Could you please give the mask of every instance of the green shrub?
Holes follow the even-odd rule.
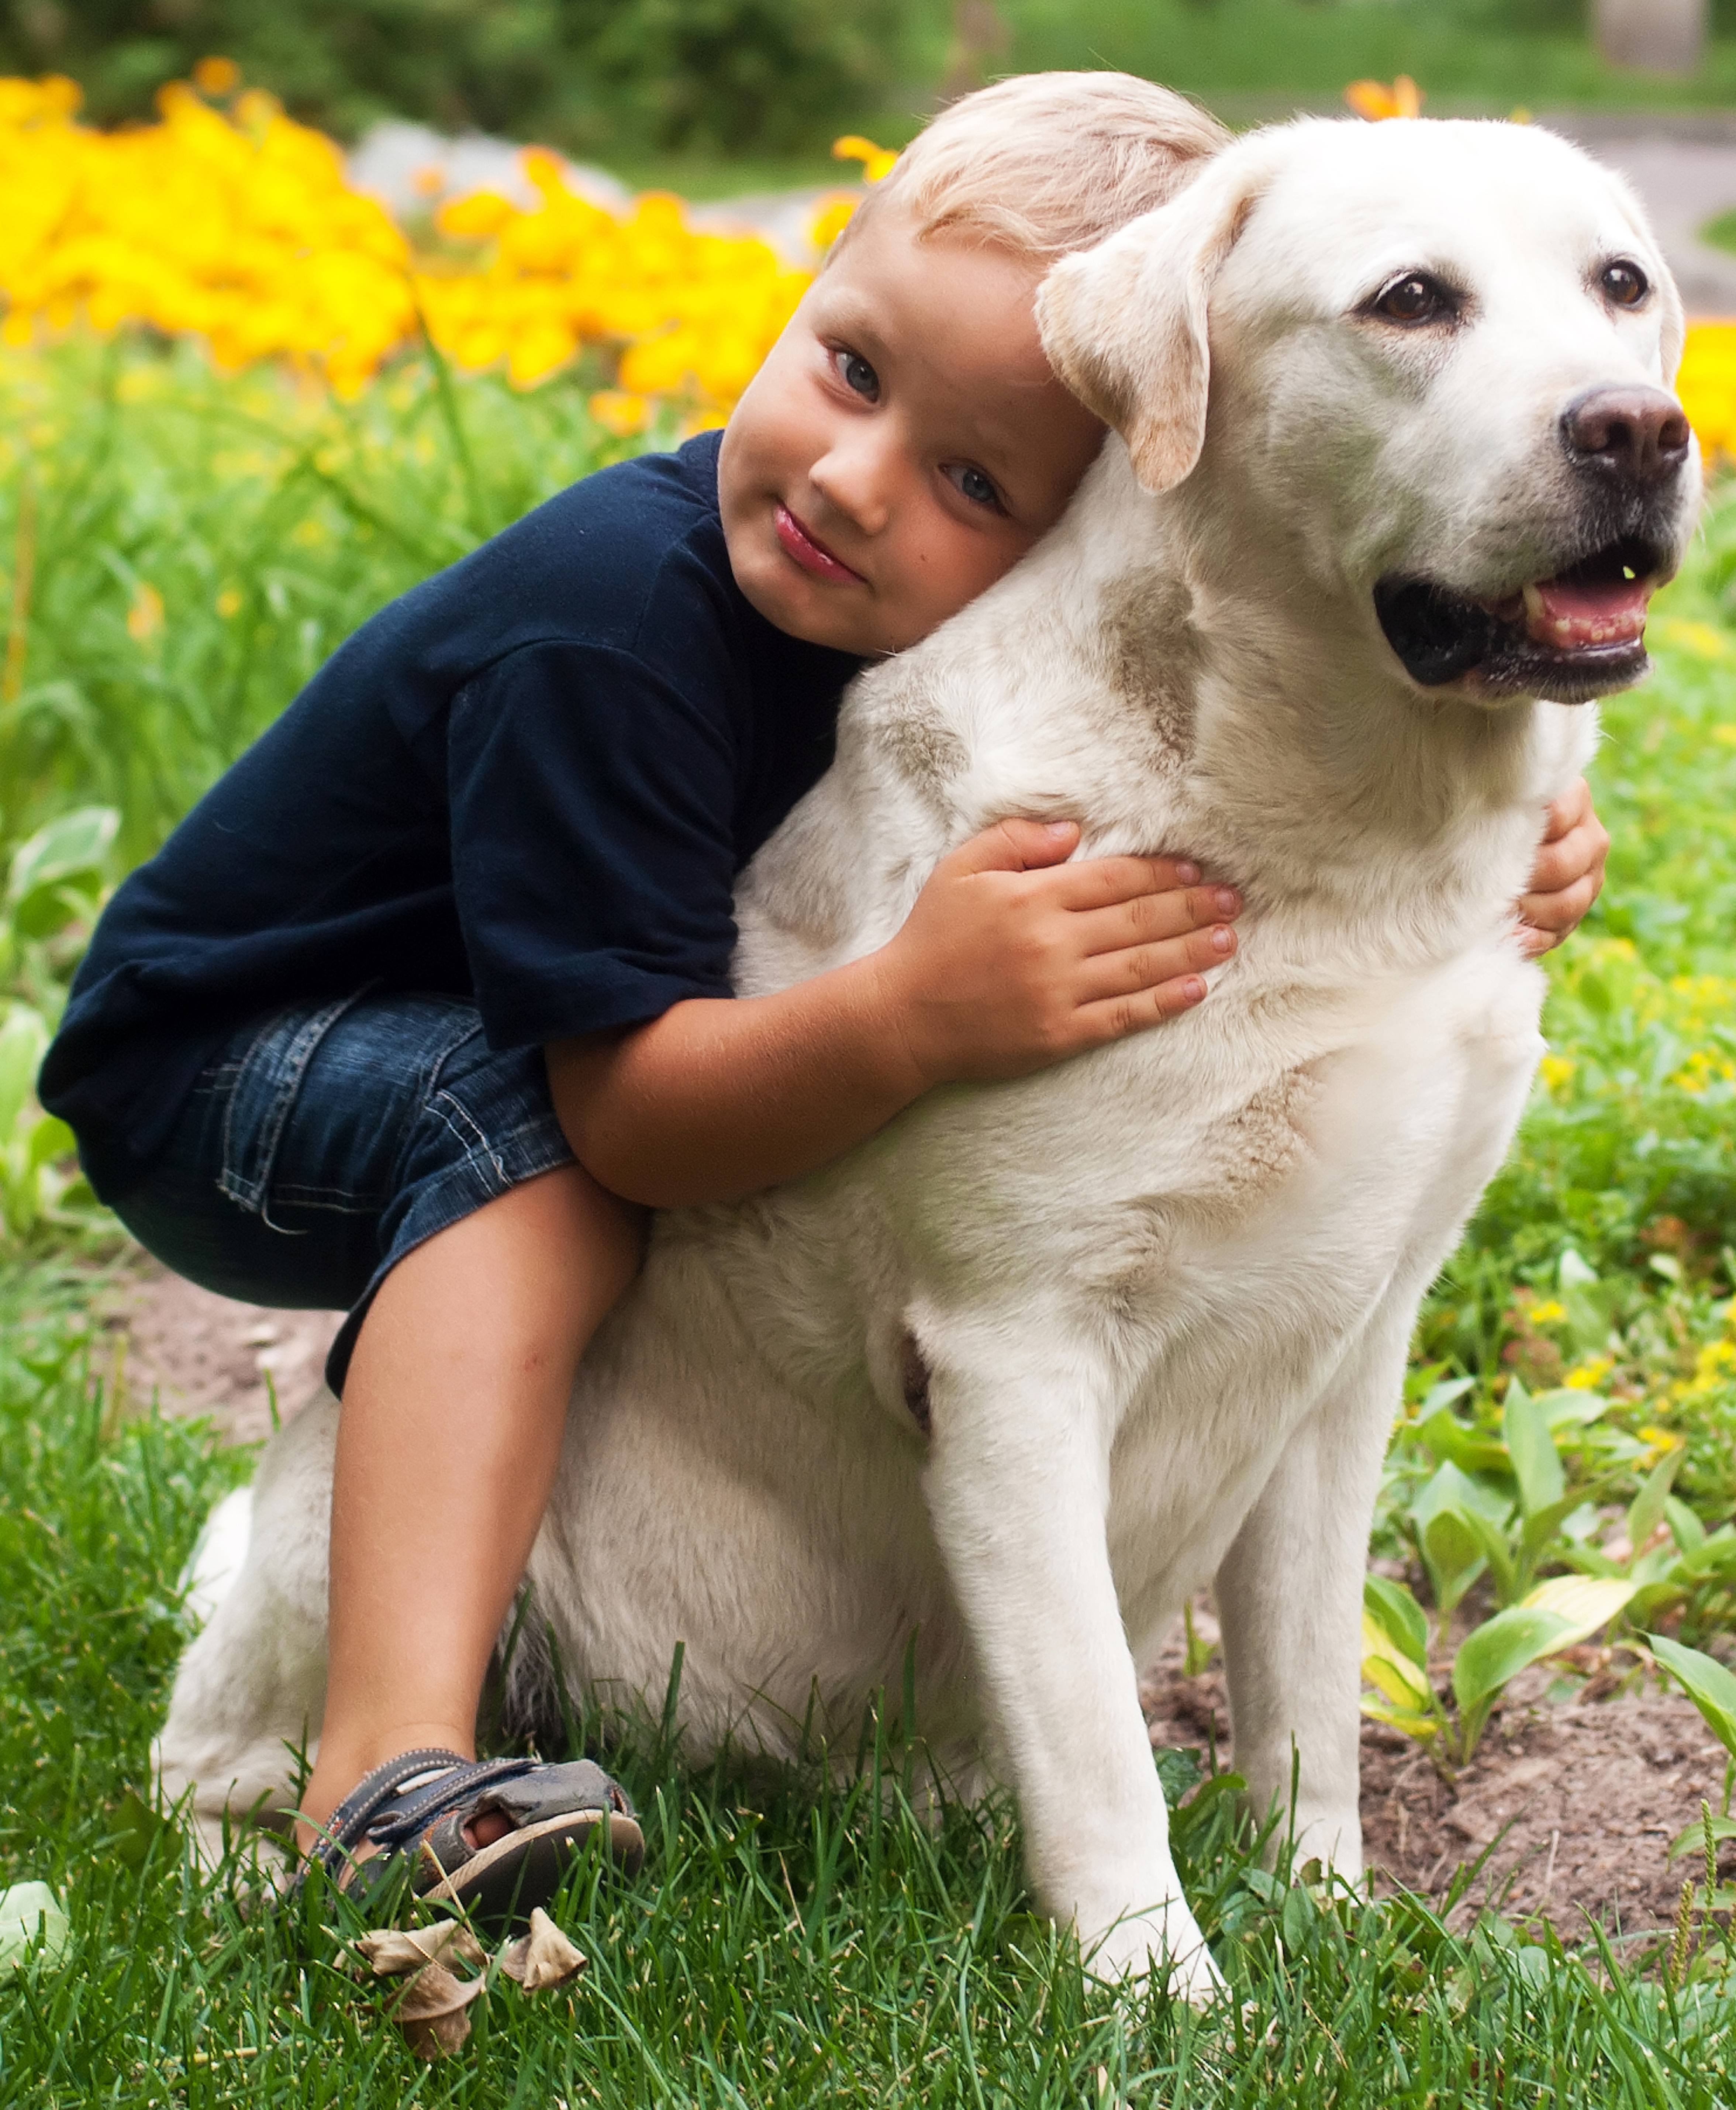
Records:
[[[593,154],[687,143],[733,148],[824,147],[835,131],[878,109],[897,70],[902,34],[901,0],[280,0],[269,7],[239,0],[5,0],[0,9],[0,70],[69,72],[85,86],[90,113],[103,120],[145,115],[155,89],[213,52],[234,58],[249,79],[278,94],[294,114],[350,138],[382,115],[417,118],[450,130],[482,129]]]

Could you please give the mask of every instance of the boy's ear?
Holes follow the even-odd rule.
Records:
[[[1231,148],[1209,165],[1177,198],[1136,220],[1090,251],[1065,258],[1051,269],[1039,288],[1036,311],[1044,351],[1056,374],[1088,409],[1122,434],[1140,484],[1154,493],[1170,488],[1191,473],[1204,445],[1209,374],[1208,310],[1213,283],[1275,169],[1273,155]]]

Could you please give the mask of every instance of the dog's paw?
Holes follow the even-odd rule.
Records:
[[[1162,1985],[1169,1995],[1201,2010],[1209,2006],[1223,1993],[1225,1983],[1195,1919],[1180,1900],[1162,1912],[1129,1916],[1116,1922],[1087,1954],[1087,1971],[1101,1981],[1118,1985],[1150,1981]]]

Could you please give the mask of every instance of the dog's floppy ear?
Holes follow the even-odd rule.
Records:
[[[1065,258],[1049,271],[1038,292],[1037,314],[1044,351],[1056,374],[1087,408],[1123,435],[1140,483],[1152,492],[1169,489],[1190,474],[1204,446],[1209,373],[1207,315],[1213,282],[1275,168],[1273,154],[1230,148],[1173,200],[1136,220],[1092,250]]]

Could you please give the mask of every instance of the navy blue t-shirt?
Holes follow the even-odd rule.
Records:
[[[238,1023],[270,1007],[377,987],[461,995],[476,1002],[491,1044],[506,1048],[644,1022],[687,997],[728,995],[734,881],[741,867],[830,763],[839,695],[859,661],[783,634],[753,610],[734,582],[720,523],[717,432],[588,477],[369,620],[115,894],[100,921],[42,1075],[42,1103],[74,1126],[101,1187],[120,1193],[160,1146],[197,1074]]]

